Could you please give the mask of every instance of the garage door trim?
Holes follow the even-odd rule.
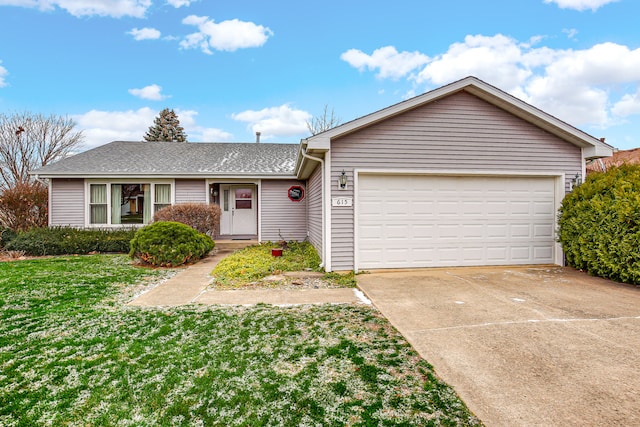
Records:
[[[360,196],[359,193],[359,181],[362,175],[423,176],[477,177],[502,177],[506,178],[511,177],[554,178],[554,199],[555,203],[554,210],[557,212],[560,207],[560,204],[565,195],[565,174],[553,171],[487,171],[435,170],[431,171],[399,169],[354,169],[353,181],[354,207],[354,269],[357,274],[360,267],[359,244],[360,240],[359,231]],[[561,246],[557,241],[554,245],[554,263],[562,266],[564,257]],[[554,214],[554,230],[557,229],[557,219]]]

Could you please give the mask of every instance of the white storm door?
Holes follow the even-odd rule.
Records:
[[[231,205],[231,234],[236,235],[241,235],[248,234],[253,235],[257,234],[257,226],[256,185],[234,185],[230,187]]]

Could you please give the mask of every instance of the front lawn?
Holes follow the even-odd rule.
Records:
[[[480,425],[450,388],[435,378],[432,370],[374,308],[357,305],[332,305],[280,308],[262,305],[250,308],[191,307],[159,310],[126,307],[124,300],[144,281],[160,280],[167,272],[133,267],[125,256],[98,255],[31,260],[0,263],[0,426],[179,426],[420,425]]]

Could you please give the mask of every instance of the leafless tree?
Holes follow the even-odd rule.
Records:
[[[31,179],[28,172],[66,157],[79,147],[84,137],[81,131],[74,131],[75,123],[70,118],[53,115],[46,117],[40,114],[35,114],[28,112],[9,115],[0,113],[0,188],[12,188],[18,184],[28,183]]]
[[[337,126],[341,124],[341,119],[335,115],[333,108],[329,109],[328,105],[325,105],[322,115],[312,118],[311,121],[307,121],[306,124],[308,129],[311,133],[313,135],[323,132]]]

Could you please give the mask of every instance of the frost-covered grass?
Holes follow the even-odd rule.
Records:
[[[377,311],[369,306],[341,305],[291,307],[215,308],[191,307],[166,310],[129,308],[122,302],[141,280],[160,280],[165,272],[133,267],[124,256],[83,256],[0,263],[0,426],[259,426],[479,425],[451,389],[436,378],[429,364],[422,360]]]

